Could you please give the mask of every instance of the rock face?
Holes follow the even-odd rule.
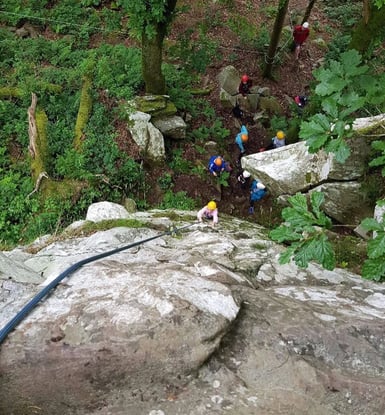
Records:
[[[279,265],[278,257],[283,248],[266,239],[265,230],[257,225],[221,215],[217,230],[195,222],[195,212],[172,212],[174,221],[169,220],[167,212],[154,211],[127,214],[143,226],[136,228],[116,228],[77,238],[34,244],[34,254],[27,247],[1,253],[2,263],[14,263],[17,271],[13,277],[12,268],[0,275],[2,286],[0,327],[4,326],[26,303],[32,295],[77,261],[145,239],[155,238],[83,266],[67,278],[28,315],[2,343],[0,357],[0,414],[26,414],[39,407],[39,414],[90,415],[171,415],[230,414],[369,415],[385,413],[385,337],[383,326],[385,319],[385,288],[344,270],[326,271],[313,264],[306,270],[299,269],[293,264]],[[169,225],[186,226],[175,238],[168,229]],[[4,301],[7,289],[14,301]],[[27,276],[19,279],[23,269]]]
[[[353,123],[354,137],[346,141],[350,149],[350,155],[343,165],[336,161],[333,153],[326,154],[323,150],[316,153],[309,153],[306,143],[302,141],[273,150],[251,154],[242,158],[242,167],[251,173],[253,177],[263,182],[274,196],[280,196],[282,200],[286,200],[288,195],[293,195],[298,192],[307,193],[314,191],[321,191],[325,193],[325,202],[323,209],[327,215],[342,223],[358,225],[364,217],[373,216],[374,206],[366,192],[366,187],[361,185],[368,163],[372,140],[384,119],[384,115],[359,119]]]

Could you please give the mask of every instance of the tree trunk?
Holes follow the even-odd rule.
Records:
[[[165,30],[159,26],[164,26],[159,24],[157,30],[155,37],[149,38],[144,32],[142,35],[142,74],[145,84],[146,93],[150,94],[161,95],[165,94],[166,90],[165,78],[161,70],[162,60],[163,42]]]
[[[365,56],[365,52],[372,53],[372,46],[375,42],[379,41],[383,41],[385,37],[384,25],[385,15],[385,5],[379,9],[373,7],[370,9],[369,16],[367,23],[365,21],[365,15],[361,20],[354,29],[352,33],[351,41],[349,45],[349,49],[355,49]]]
[[[310,15],[313,7],[316,1],[317,0],[309,0],[309,2],[304,15],[302,22],[303,23],[309,20]]]
[[[177,1],[178,0],[167,0],[162,21],[155,24],[155,36],[149,37],[146,33],[146,29],[144,26],[142,33],[142,74],[145,84],[145,89],[147,94],[162,95],[166,93],[166,87],[165,78],[162,72],[162,62],[163,42],[165,35],[166,37],[168,27],[173,17]]]
[[[275,21],[273,31],[271,37],[268,53],[266,57],[266,65],[264,71],[263,76],[267,78],[272,78],[272,71],[276,50],[278,46],[281,33],[288,8],[289,0],[279,0],[278,12]]]

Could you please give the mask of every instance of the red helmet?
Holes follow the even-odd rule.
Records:
[[[242,82],[246,82],[250,79],[249,78],[246,74],[242,76],[241,79]]]

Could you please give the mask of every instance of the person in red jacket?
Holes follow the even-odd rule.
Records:
[[[305,21],[302,25],[298,25],[294,26],[293,33],[293,37],[295,45],[295,59],[298,60],[302,45],[307,39],[309,35],[309,23]]]

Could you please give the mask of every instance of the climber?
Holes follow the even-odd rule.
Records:
[[[218,211],[217,206],[215,201],[209,201],[207,205],[202,208],[197,214],[197,218],[200,223],[202,223],[203,219],[212,220],[211,225],[209,226],[215,227],[215,226],[218,222]]]
[[[307,39],[309,35],[309,23],[305,21],[302,25],[298,25],[294,26],[293,33],[293,38],[295,45],[295,60],[298,60],[302,46]]]
[[[241,77],[241,81],[238,88],[238,92],[245,98],[247,98],[247,94],[250,94],[251,92],[250,88],[252,87],[252,80],[248,77],[249,76],[245,74]]]
[[[246,151],[244,146],[247,142],[249,137],[248,132],[248,131],[245,125],[242,125],[239,133],[236,135],[235,142],[239,148],[240,152],[237,162],[240,164],[241,157],[245,154]]]
[[[209,172],[215,176],[218,176],[224,171],[230,172],[232,169],[230,165],[224,160],[222,156],[217,155],[213,155],[209,160],[208,168]]]
[[[240,184],[242,189],[246,189],[248,187],[248,183],[250,179],[251,175],[247,170],[244,170],[237,176],[237,180]]]
[[[254,204],[255,202],[260,200],[266,195],[267,191],[267,190],[264,184],[259,181],[255,179],[251,182],[250,191],[249,204],[250,202],[248,213],[249,211],[249,215],[254,213]]]
[[[285,146],[286,143],[285,140],[286,135],[285,134],[283,131],[279,130],[274,137],[273,137],[270,145],[266,147],[266,150],[276,149],[281,147]]]

